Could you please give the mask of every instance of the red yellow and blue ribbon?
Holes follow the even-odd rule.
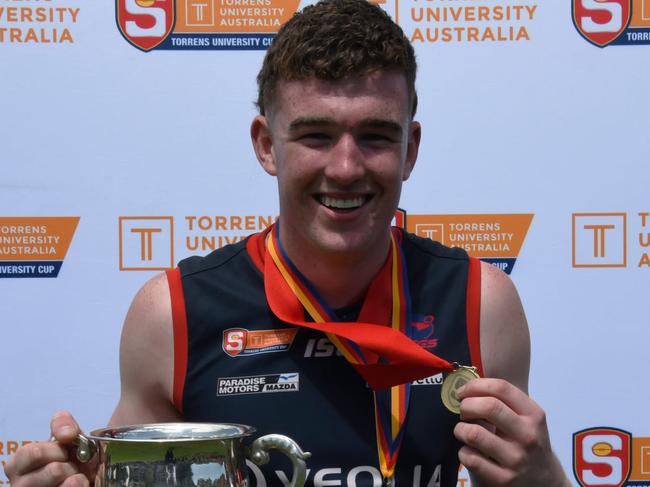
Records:
[[[290,323],[323,331],[348,361],[373,388],[376,432],[380,469],[385,479],[392,478],[402,442],[410,395],[410,381],[453,369],[450,363],[424,350],[411,340],[411,321],[410,298],[404,257],[396,231],[390,233],[390,249],[386,262],[370,286],[365,299],[357,323],[342,323],[335,312],[325,303],[316,290],[294,265],[284,251],[280,242],[278,225],[274,225],[266,242],[266,252],[270,259],[264,258],[265,288],[270,307],[279,318]],[[305,322],[303,309],[307,311],[313,322]]]

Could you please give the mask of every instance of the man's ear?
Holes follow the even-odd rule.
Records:
[[[408,179],[415,165],[418,154],[421,135],[421,126],[419,122],[412,121],[410,125],[407,143],[407,149],[405,162],[402,176],[404,182]]]
[[[275,176],[277,175],[277,169],[273,152],[273,140],[268,118],[262,115],[257,115],[252,122],[250,131],[253,147],[257,158],[261,165],[268,174]]]

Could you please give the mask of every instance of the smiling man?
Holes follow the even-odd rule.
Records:
[[[253,123],[251,132],[257,156],[266,171],[277,178],[279,194],[282,233],[280,239],[291,260],[309,281],[315,283],[320,294],[329,305],[335,308],[352,304],[361,299],[373,277],[386,259],[389,246],[390,224],[398,204],[403,181],[409,177],[417,156],[420,133],[420,124],[411,120],[408,91],[405,76],[397,71],[381,70],[332,81],[315,79],[282,81],[276,88],[273,103]]]
[[[258,113],[251,125],[254,152],[266,172],[277,179],[281,218],[271,229],[208,255],[180,261],[179,268],[150,280],[135,298],[125,322],[120,352],[122,393],[110,425],[168,421],[236,422],[254,425],[260,433],[285,433],[311,452],[307,486],[456,486],[459,461],[468,467],[476,486],[559,486],[569,484],[551,449],[543,410],[527,395],[529,340],[525,316],[515,288],[505,274],[462,252],[390,227],[404,182],[411,176],[417,158],[422,128],[414,119],[417,103],[415,84],[416,65],[412,46],[383,10],[363,0],[325,0],[302,11],[283,26],[265,58],[259,77]],[[5,467],[14,487],[88,485],[93,471],[81,471],[68,450],[79,428],[68,413],[56,413],[51,428],[58,442],[27,445]],[[450,372],[454,361],[483,374],[450,394],[461,412],[446,409],[441,398],[441,372]],[[271,464],[250,476],[254,485],[287,485],[288,467],[273,458]]]

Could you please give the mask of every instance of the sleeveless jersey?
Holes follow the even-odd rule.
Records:
[[[262,265],[251,250],[252,237],[246,242],[240,242],[215,251],[205,257],[191,257],[180,262],[178,268],[168,272],[174,327],[174,403],[187,422],[230,422],[255,426],[258,436],[271,433],[288,435],[313,456],[307,461],[307,486],[377,487],[381,485],[374,420],[372,391],[321,332],[292,326],[279,320],[270,310],[265,297]],[[449,361],[477,366],[481,374],[479,334],[480,263],[458,248],[450,249],[430,240],[404,233],[402,241],[409,281],[416,341],[423,347]],[[395,472],[395,485],[409,487],[454,487],[457,481],[459,445],[452,432],[458,418],[443,406],[439,395],[443,376],[439,375],[413,382],[405,434]],[[260,468],[249,463],[251,484],[258,486],[288,486],[291,479],[291,464],[281,453],[272,453],[270,463]]]

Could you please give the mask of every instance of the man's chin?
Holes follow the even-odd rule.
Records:
[[[313,241],[320,252],[343,258],[347,257],[352,258],[358,258],[368,254],[373,244],[367,232],[361,232],[357,229],[349,232],[327,232],[316,235]],[[373,245],[377,245],[376,238]]]

